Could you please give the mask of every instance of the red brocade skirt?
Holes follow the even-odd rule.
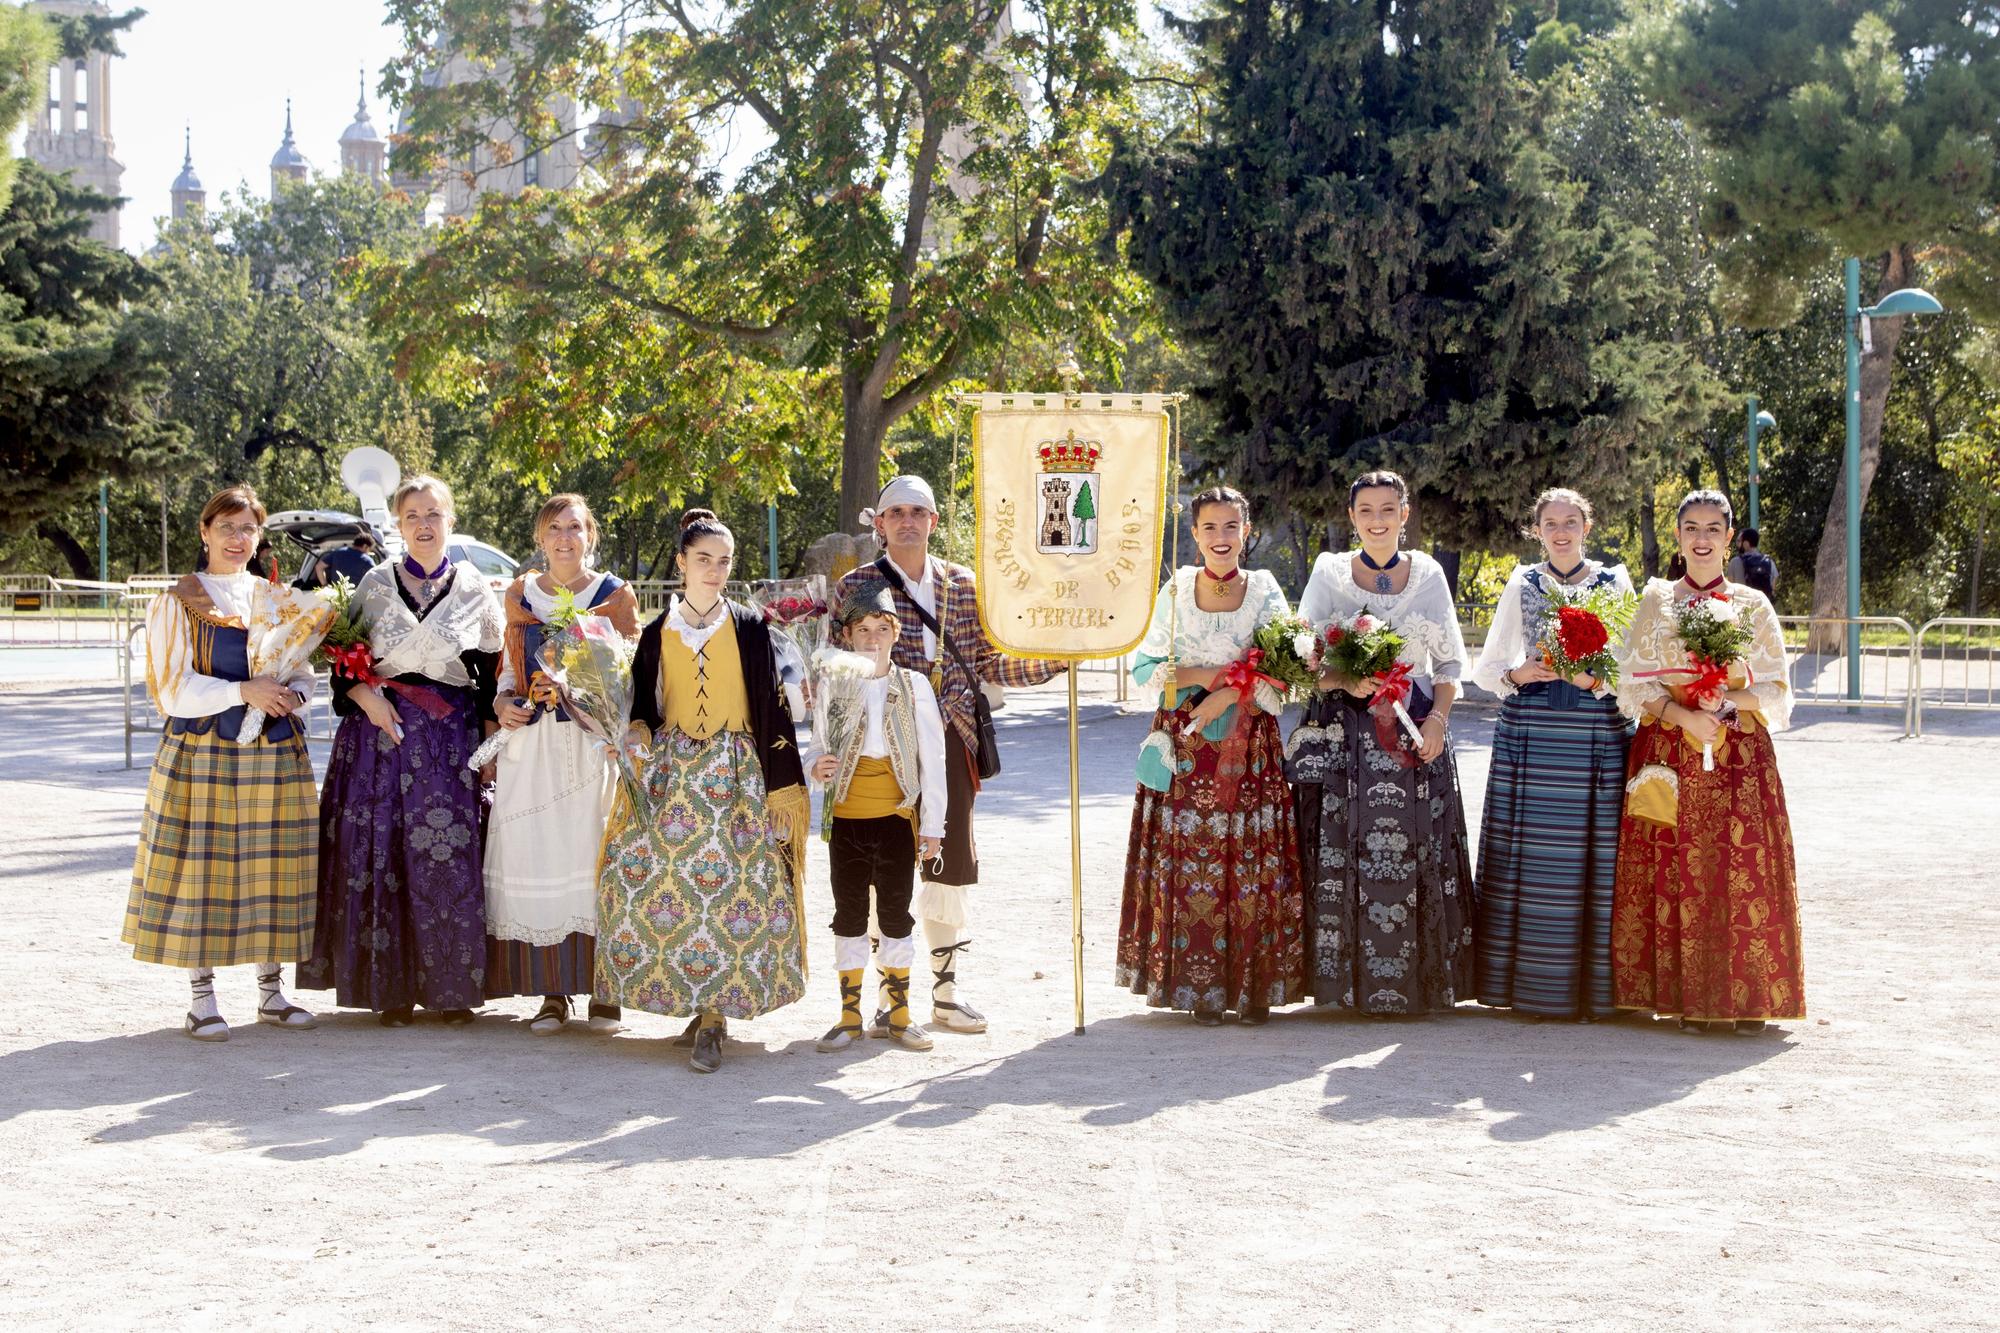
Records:
[[[1165,794],[1140,785],[1133,810],[1125,871],[1116,971],[1119,984],[1145,996],[1149,1006],[1179,1009],[1245,1010],[1296,1003],[1304,996],[1303,897],[1291,796],[1283,771],[1283,754],[1276,719],[1260,710],[1250,716],[1246,767],[1230,809],[1218,797],[1216,773],[1222,745],[1198,734],[1177,739],[1178,758],[1192,765]],[[1181,732],[1193,711],[1186,701],[1177,710],[1158,709],[1153,726]]]
[[[1628,778],[1659,793],[1678,787],[1673,823],[1661,823],[1657,804],[1640,818],[1630,794],[1621,821],[1612,928],[1614,993],[1617,1006],[1696,1020],[1790,1020],[1805,1016],[1795,857],[1786,803],[1769,733],[1753,721],[1746,730],[1726,732],[1716,743],[1713,771],[1704,771],[1702,752],[1678,727],[1643,722],[1629,751]]]

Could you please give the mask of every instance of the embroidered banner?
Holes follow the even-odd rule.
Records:
[[[1159,577],[1169,419],[1164,395],[1079,394],[1080,407],[1067,407],[1063,395],[984,395],[977,400],[972,429],[977,536],[975,568],[983,626],[996,648],[1019,657],[1082,660],[1120,656],[1144,637]]]

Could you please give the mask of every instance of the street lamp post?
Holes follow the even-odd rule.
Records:
[[[1846,445],[1844,458],[1846,535],[1847,699],[1860,699],[1860,533],[1860,357],[1863,349],[1872,349],[1869,321],[1873,318],[1936,314],[1944,310],[1938,299],[1918,287],[1894,290],[1869,308],[1859,306],[1859,259],[1849,257],[1845,262]]]
[[[1759,487],[1760,483],[1758,445],[1760,434],[1775,431],[1777,427],[1776,419],[1767,411],[1759,411],[1759,396],[1752,394],[1747,396],[1747,419],[1746,430],[1748,475],[1747,492],[1748,526],[1755,528],[1760,527]]]

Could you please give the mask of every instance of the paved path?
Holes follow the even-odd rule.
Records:
[[[531,1038],[525,1002],[491,1005],[472,1029],[383,1031],[365,1014],[333,1014],[311,1035],[241,1025],[228,1045],[195,1046],[174,1029],[186,993],[178,975],[132,963],[117,938],[145,773],[122,769],[114,693],[0,692],[0,1062],[0,1325],[511,1328],[518,1326],[920,1328],[1991,1327],[2000,1299],[2000,969],[2000,870],[1996,870],[2000,724],[1958,718],[1908,742],[1885,720],[1822,714],[1779,742],[1801,850],[1811,1019],[1763,1038],[1691,1037],[1642,1020],[1576,1028],[1472,1011],[1425,1021],[1366,1021],[1290,1011],[1265,1028],[1204,1030],[1144,1006],[1109,983],[1132,756],[1146,722],[1095,699],[1083,724],[1089,1035],[1070,1036],[1069,909],[1060,691],[1016,695],[1002,716],[1006,771],[981,802],[984,866],[970,993],[996,1020],[990,1036],[938,1038],[935,1052],[818,1056],[810,1044],[835,1013],[823,852],[814,852],[814,992],[807,1003],[737,1028],[720,1074],[701,1079],[665,1041],[676,1025],[642,1017],[625,1036]],[[1459,739],[1470,807],[1477,812],[1491,724],[1467,710]],[[254,984],[242,968],[220,984],[227,1014],[248,1016]]]

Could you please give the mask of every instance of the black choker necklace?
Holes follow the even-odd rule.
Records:
[[[1566,571],[1558,569],[1551,559],[1548,564],[1551,571],[1558,581],[1566,584],[1585,568],[1588,560],[1581,560],[1573,567]]]
[[[1360,558],[1367,567],[1377,572],[1374,580],[1375,590],[1382,593],[1392,592],[1392,579],[1386,571],[1394,569],[1403,560],[1400,551],[1395,552],[1386,564],[1378,564],[1364,549],[1359,552]]]

